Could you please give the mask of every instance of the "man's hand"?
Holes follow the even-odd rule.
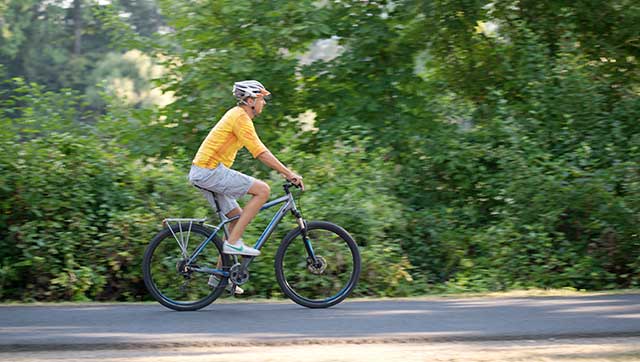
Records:
[[[295,185],[299,186],[300,187],[302,191],[304,191],[304,187],[303,180],[302,182],[303,177],[294,173],[292,173],[286,178]]]

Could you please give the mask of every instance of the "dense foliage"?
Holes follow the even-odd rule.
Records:
[[[210,216],[206,202],[185,180],[192,155],[216,120],[233,104],[229,90],[233,80],[255,78],[265,83],[275,96],[256,123],[259,134],[276,155],[305,177],[309,190],[300,197],[305,218],[335,221],[351,231],[363,250],[363,275],[355,294],[398,296],[444,290],[500,290],[536,287],[591,289],[637,287],[640,283],[640,42],[640,5],[627,0],[558,2],[518,1],[285,1],[276,9],[270,2],[161,0],[157,11],[151,1],[120,1],[109,7],[85,1],[87,24],[105,29],[86,38],[99,60],[84,62],[87,76],[73,82],[55,67],[73,66],[75,23],[53,20],[73,17],[73,8],[58,7],[44,12],[54,31],[43,31],[27,20],[40,1],[0,3],[0,28],[11,30],[2,33],[0,73],[6,80],[0,88],[0,243],[0,299],[45,300],[74,299],[138,300],[148,298],[140,279],[140,256],[166,216]],[[246,289],[250,295],[278,296],[271,260],[278,241],[293,224],[284,222],[252,269],[252,278]],[[53,42],[35,57],[27,39],[52,35],[63,32],[68,58],[49,56]],[[277,195],[282,178],[241,152],[236,168],[268,180]],[[330,58],[305,60],[320,40],[337,45]],[[267,212],[251,224],[248,239],[256,237],[270,216]],[[152,86],[161,86],[174,102],[153,102]],[[119,40],[119,46],[135,44],[148,55],[106,44],[106,38]],[[130,79],[130,93],[117,92],[123,87],[107,79]],[[171,31],[153,35],[165,23]],[[35,60],[55,66],[47,71]],[[126,7],[132,16],[117,16]]]

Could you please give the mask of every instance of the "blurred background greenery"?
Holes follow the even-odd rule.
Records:
[[[300,199],[305,218],[330,220],[350,230],[362,248],[363,270],[356,296],[404,296],[446,291],[496,291],[520,288],[570,288],[592,290],[638,287],[640,279],[640,2],[629,0],[528,1],[420,0],[371,1],[127,0],[0,0],[0,300],[147,300],[140,269],[142,251],[166,217],[200,217],[213,215],[202,195],[185,180],[191,159],[211,127],[234,103],[230,88],[236,80],[258,79],[275,95],[255,124],[260,136],[277,157],[304,176],[308,189]],[[284,222],[253,267],[247,294],[266,297],[280,296],[271,264],[278,240],[295,224]],[[276,195],[283,180],[242,151],[234,167],[268,181]],[[246,239],[254,239],[270,216],[267,212],[253,223]]]

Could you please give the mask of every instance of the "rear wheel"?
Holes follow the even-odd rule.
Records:
[[[316,221],[307,224],[307,237],[316,257],[315,261],[310,258],[300,228],[292,230],[283,240],[277,252],[275,263],[276,278],[283,292],[296,303],[311,308],[326,308],[339,303],[347,297],[355,287],[359,278],[360,270],[360,257],[357,245],[351,236],[341,227],[331,223]]]
[[[187,259],[203,241],[210,237],[211,231],[203,226],[196,224],[189,226],[175,224],[168,227],[159,232],[152,240],[146,250],[143,259],[143,272],[145,285],[152,296],[164,306],[179,311],[192,311],[200,309],[210,304],[221,295],[228,281],[228,277],[221,277],[221,281],[214,289],[208,285],[210,274],[193,270],[193,268],[203,267],[216,268],[217,260],[222,260],[224,265],[230,265],[230,259],[227,255],[222,253],[222,243],[216,235],[191,264],[187,266]]]

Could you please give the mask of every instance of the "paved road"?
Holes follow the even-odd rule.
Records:
[[[329,309],[318,310],[306,309],[290,302],[268,303],[219,303],[197,312],[173,312],[157,304],[107,304],[40,306],[0,306],[0,351],[112,348],[149,348],[179,346],[253,345],[352,342],[460,341],[564,338],[640,336],[640,295],[601,295],[595,296],[508,298],[466,298],[462,299],[440,298],[412,300],[354,301],[344,303]]]

